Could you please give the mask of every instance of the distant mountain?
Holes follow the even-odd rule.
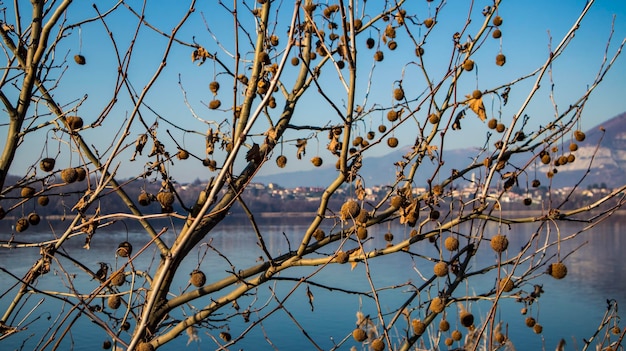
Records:
[[[625,112],[585,132],[586,136],[585,141],[577,143],[579,147],[575,153],[576,161],[570,164],[558,167],[558,174],[552,178],[552,185],[556,187],[571,186],[585,174],[593,157],[593,166],[581,185],[585,187],[591,184],[605,184],[609,187],[615,187],[626,183],[626,112]],[[290,188],[301,186],[326,186],[331,183],[338,173],[333,164],[312,170],[260,176],[256,177],[255,181],[266,184],[273,183]],[[366,186],[381,185],[387,185],[391,180],[395,179],[397,167],[393,164],[403,160],[402,156],[411,149],[407,146],[380,157],[369,157],[365,159],[360,174],[365,181]],[[444,163],[439,171],[441,179],[451,173],[453,169],[461,169],[471,165],[479,150],[475,148],[445,150],[443,157]],[[436,169],[437,161],[425,160],[415,179],[417,185],[425,185]],[[538,177],[545,185],[548,181],[544,174],[550,169],[544,166],[538,169]],[[564,144],[565,153],[569,154],[568,147],[571,142],[567,140]],[[475,172],[475,176],[479,176],[484,169],[478,167]],[[487,156],[482,154],[478,159],[479,163]],[[603,138],[599,147],[596,153],[600,138]]]

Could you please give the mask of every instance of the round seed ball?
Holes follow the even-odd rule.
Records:
[[[440,117],[436,114],[432,113],[434,114],[430,114],[428,119],[431,124],[436,124],[440,122]]]
[[[67,168],[61,171],[61,178],[64,182],[69,183],[75,183],[78,178],[78,173],[77,173],[75,168]]]
[[[505,279],[501,280],[499,284],[500,288],[503,292],[508,292],[512,291],[514,287],[514,283],[513,282],[510,278],[506,277]]]
[[[423,22],[426,27],[427,28],[431,28],[434,24],[435,22],[433,18],[428,18],[423,21],[425,22]]]
[[[112,345],[111,342],[112,341],[106,340],[103,343],[102,348],[106,350],[106,349],[110,349]]]
[[[454,330],[451,334],[451,336],[454,341],[458,341],[461,340],[462,336],[462,333],[458,330]]]
[[[530,206],[532,203],[532,199],[530,198],[524,198],[523,203],[526,206]]]
[[[174,195],[170,192],[159,192],[157,195],[157,199],[159,202],[163,207],[167,207],[171,206],[174,202]]]
[[[501,30],[499,29],[495,29],[492,33],[492,37],[496,39],[497,39],[501,38],[502,34]]]
[[[475,99],[479,99],[481,98],[483,94],[481,93],[483,92],[477,89],[472,92],[472,97]]]
[[[498,54],[496,57],[496,63],[498,66],[502,66],[506,63],[506,59],[505,55],[501,54]]]
[[[424,55],[424,48],[422,46],[418,46],[415,50],[415,55],[418,57],[420,57]]]
[[[497,119],[493,118],[489,120],[487,124],[489,129],[495,129],[497,127],[498,123]]]
[[[465,311],[460,314],[460,319],[461,323],[463,326],[468,328],[472,326],[474,322],[474,317],[472,313]]]
[[[83,120],[81,117],[77,116],[71,116],[66,118],[67,123],[71,131],[77,130],[83,127]]]
[[[359,226],[357,230],[357,237],[361,240],[363,240],[367,239],[368,235],[368,232],[366,228],[361,226]]]
[[[298,57],[292,57],[291,59],[291,63],[293,66],[297,66],[298,65],[300,60],[299,59]]]
[[[276,159],[276,163],[279,168],[284,168],[286,166],[287,160],[286,156],[282,155],[281,155]]]
[[[491,243],[490,244],[493,250],[496,252],[500,253],[505,251],[508,247],[508,240],[505,236],[501,234],[497,234],[491,239]]]
[[[342,264],[347,263],[349,259],[349,255],[346,252],[340,251],[336,253],[335,260],[338,263]]]
[[[354,339],[358,342],[362,342],[366,340],[367,338],[367,334],[365,330],[360,328],[357,328],[353,330],[352,335]]]
[[[448,266],[446,262],[440,261],[441,262],[437,262],[434,266],[434,274],[439,277],[443,277],[447,275],[448,273]]]
[[[396,121],[397,120],[399,116],[397,111],[393,110],[389,110],[387,114],[387,119],[392,122]]]
[[[126,282],[126,278],[124,272],[120,272],[115,274],[111,277],[111,284],[113,284],[115,286],[121,286]]]
[[[549,266],[548,271],[549,274],[556,279],[563,279],[567,274],[567,269],[566,265],[561,262],[556,262],[558,263],[553,263]]]
[[[404,92],[402,88],[395,88],[393,94],[395,99],[399,101],[403,99],[404,97]]]
[[[474,61],[470,59],[467,59],[463,62],[462,66],[464,70],[468,71],[472,71],[474,67]]]
[[[370,346],[371,346],[372,351],[383,351],[385,348],[385,344],[382,339],[376,339],[374,340],[373,340]]]
[[[185,150],[182,149],[177,152],[177,158],[180,160],[184,160],[189,158],[189,152]]]
[[[444,341],[444,344],[449,347],[453,345],[454,341],[451,337],[447,337]]]
[[[322,165],[323,161],[321,157],[317,156],[316,156],[311,159],[312,164],[316,167],[320,167]]]
[[[579,130],[575,130],[577,131],[574,131],[574,137],[578,142],[582,142],[584,141],[586,137],[585,133]]]
[[[458,249],[459,245],[459,241],[457,238],[450,236],[446,238],[444,242],[444,247],[449,251],[455,251]]]
[[[38,198],[38,204],[41,206],[47,206],[49,204],[49,200],[48,196],[43,195]]]
[[[154,347],[153,345],[147,342],[140,342],[137,347],[137,351],[155,351]]]
[[[391,207],[398,208],[402,207],[403,202],[403,198],[400,196],[393,196],[390,201],[390,203]]]
[[[388,232],[384,234],[384,240],[388,242],[389,242],[393,241],[394,237],[393,233],[389,232]]]
[[[386,126],[381,124],[381,125],[378,126],[378,130],[381,134],[382,133],[386,132],[387,129]]]
[[[198,270],[194,270],[191,274],[191,276],[190,280],[191,284],[195,286],[195,287],[199,287],[203,286],[206,282],[206,277],[204,273],[202,271]]]
[[[448,321],[446,319],[442,319],[439,324],[439,330],[443,332],[445,332],[449,330],[450,329],[450,325]]]
[[[41,219],[39,215],[37,213],[33,212],[34,213],[30,213],[28,217],[28,222],[32,225],[37,225],[39,224]]]
[[[361,210],[360,206],[356,201],[352,200],[347,200],[342,206],[340,211],[341,219],[344,220],[352,218],[354,218],[358,215]]]
[[[28,229],[29,225],[29,223],[28,219],[24,218],[19,218],[21,219],[18,219],[15,226],[15,230],[18,232],[22,232]]]
[[[372,49],[375,45],[375,40],[372,38],[368,38],[366,41],[366,45],[368,49]]]
[[[504,343],[505,339],[506,339],[505,335],[500,332],[496,332],[494,335],[496,341],[501,344]]]
[[[498,123],[495,128],[498,133],[503,133],[505,131],[506,127],[503,123]]]
[[[498,26],[502,25],[503,22],[502,17],[498,16],[495,16],[492,21],[493,25]]]
[[[74,56],[74,61],[79,65],[84,65],[86,64],[86,60],[84,56],[79,54],[78,54]]]
[[[532,327],[536,324],[536,320],[532,317],[527,317],[525,320],[525,322],[526,326],[531,327]]]
[[[211,81],[209,85],[210,90],[213,94],[217,94],[218,91],[220,87],[220,84],[216,81]]]
[[[382,51],[376,51],[374,55],[374,60],[379,62],[383,60],[384,59],[384,55]]]
[[[539,324],[538,323],[534,325],[533,328],[534,333],[539,334],[541,334],[543,330],[543,327]]]
[[[572,152],[574,152],[578,150],[578,145],[575,143],[571,143],[569,146],[569,150]]]
[[[116,254],[121,257],[129,257],[132,253],[132,245],[127,241],[123,241],[125,242],[121,242],[118,246],[118,249],[116,250]]]
[[[399,142],[397,138],[395,137],[391,137],[387,139],[387,143],[389,147],[393,148],[397,147]]]
[[[215,100],[211,100],[209,104],[209,108],[213,110],[218,109],[221,105],[221,101],[218,99],[213,99]]]
[[[21,197],[26,198],[32,198],[35,193],[35,189],[32,187],[27,186],[22,188],[21,189]]]
[[[43,171],[48,172],[52,171],[55,165],[55,159],[51,158],[45,158],[40,161],[40,167]]]
[[[435,313],[442,313],[445,308],[445,302],[442,298],[438,297],[436,297],[431,300],[431,302],[429,306],[429,310]],[[449,325],[448,323],[448,327],[449,329]],[[441,330],[441,326],[440,324],[440,328]]]
[[[426,324],[421,321],[422,320],[417,319],[413,319],[412,322],[412,326],[413,330],[416,335],[421,335],[425,332],[426,328]]]
[[[315,230],[312,235],[318,241],[320,241],[324,239],[325,237],[325,232],[321,229],[319,228]]]
[[[142,193],[138,195],[138,203],[142,206],[146,206],[150,204],[151,200],[150,201],[150,197],[147,193],[143,193],[142,191]]]
[[[120,307],[121,303],[121,298],[117,295],[113,295],[108,298],[107,303],[108,307],[112,309],[117,309]]]
[[[367,134],[367,139],[369,140],[373,140],[375,137],[375,132],[373,131],[369,131]]]

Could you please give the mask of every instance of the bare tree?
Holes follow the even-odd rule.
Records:
[[[509,297],[530,304],[542,295],[539,287],[527,294],[518,289],[545,272],[561,280],[567,274],[567,252],[561,252],[560,243],[581,235],[622,207],[624,185],[578,207],[568,207],[568,199],[577,192],[577,183],[566,197],[552,197],[551,187],[538,215],[520,216],[503,210],[500,199],[521,182],[537,187],[557,176],[558,167],[575,161],[576,142],[586,137],[579,128],[586,102],[619,57],[624,41],[612,50],[610,44],[592,82],[580,82],[587,89],[564,108],[554,104],[553,117],[547,125],[535,124],[526,112],[542,84],[550,84],[551,74],[594,2],[589,0],[567,32],[552,44],[543,64],[506,83],[488,87],[477,70],[505,69],[506,57],[501,48],[504,20],[499,14],[500,0],[480,9],[471,1],[463,21],[444,26],[439,17],[455,5],[430,0],[418,5],[401,0],[374,4],[364,1],[299,1],[215,2],[198,11],[194,0],[182,14],[171,13],[166,25],[153,20],[151,2],[136,6],[123,0],[106,9],[68,1],[33,0],[28,4],[16,1],[4,11],[0,31],[5,62],[0,83],[0,99],[8,116],[0,166],[0,216],[15,225],[15,233],[2,242],[2,250],[40,249],[38,258],[24,275],[15,274],[9,262],[2,262],[0,269],[15,282],[0,295],[7,302],[0,321],[1,338],[17,338],[40,305],[25,309],[30,296],[39,295],[64,302],[37,347],[56,350],[81,318],[95,323],[116,347],[153,351],[186,333],[193,339],[199,328],[211,329],[211,320],[220,319],[223,325],[242,316],[255,329],[271,314],[287,310],[282,299],[275,296],[274,307],[251,317],[249,308],[239,307],[238,300],[257,293],[260,286],[288,283],[294,289],[306,287],[311,307],[315,305],[309,285],[330,267],[341,264],[365,265],[367,281],[372,282],[369,267],[386,255],[406,256],[434,267],[418,284],[399,282],[396,289],[410,290],[391,312],[383,310],[382,289],[373,284],[366,294],[377,307],[377,316],[358,315],[356,330],[334,346],[338,349],[351,337],[374,350],[415,348],[422,337],[430,340],[424,345],[452,344],[462,332],[444,334],[447,318],[457,318],[466,329],[465,349],[495,349],[508,342],[496,312],[502,300]],[[315,166],[335,161],[337,174],[316,203],[316,212],[289,251],[278,254],[267,248],[268,233],[261,231],[244,195],[261,168],[307,160]],[[185,259],[207,250],[223,255],[207,236],[236,208],[243,210],[263,260],[242,269],[237,263],[225,278],[197,267],[186,286],[176,286],[176,277],[189,276],[179,268]],[[119,221],[139,223],[147,235],[139,249],[124,241],[111,256],[82,260],[65,248],[72,237],[84,237],[86,251],[95,237],[106,236],[107,227]],[[365,156],[407,144],[405,155],[379,167],[395,167],[396,172],[383,192],[369,198],[360,171],[369,161]],[[469,137],[461,125],[463,117],[489,127],[472,159],[445,173],[446,141]],[[65,206],[63,228],[42,240],[29,241],[20,234],[39,222],[49,200]],[[109,76],[87,54],[71,52],[72,43],[86,41],[98,30],[101,47],[116,60]],[[501,228],[525,224],[535,225],[521,247],[509,247],[506,233],[490,234],[486,228],[493,222]],[[192,195],[176,181],[191,161],[204,166],[199,178],[211,180]],[[399,223],[411,234],[403,238],[385,234],[386,247],[370,249],[365,245],[374,229]],[[174,85],[170,73],[193,62],[204,87],[200,93],[213,98],[206,102],[182,75]],[[374,78],[388,56],[401,64],[400,74],[381,85]],[[469,266],[481,247],[490,247],[498,256],[497,264]],[[29,168],[16,170],[16,158],[40,146],[42,151]],[[479,323],[468,306],[469,301],[488,300],[491,307]],[[470,276],[496,274],[496,285],[464,287]],[[229,348],[245,337],[247,330],[236,336],[222,330],[216,348]],[[188,111],[172,117],[158,101],[166,95]],[[559,223],[573,219],[584,221],[588,226],[574,233],[559,233]],[[48,278],[66,282],[55,292],[38,288],[37,281]],[[291,280],[279,274],[304,267],[314,267],[306,277]],[[435,165],[423,190],[415,180],[427,165]],[[207,18],[208,12],[230,18],[230,27],[223,28]],[[77,82],[66,84],[76,66],[87,72]],[[314,105],[325,115],[308,120],[302,117]],[[156,265],[137,266],[140,257],[154,255]],[[73,283],[86,276],[99,283],[96,288]],[[70,275],[63,262],[78,266],[83,272]],[[435,247],[432,255],[416,254],[417,247]],[[444,45],[433,45],[455,25]],[[113,256],[124,261],[112,269],[107,263]],[[103,91],[98,80],[106,78],[111,90]],[[170,243],[163,237],[167,230],[177,233]],[[612,306],[603,327],[616,318]],[[510,106],[509,94],[525,95]],[[105,311],[124,307],[123,317]],[[109,301],[104,310],[97,307],[102,297]],[[178,63],[181,52],[192,60]],[[161,229],[154,227],[165,219],[170,223]],[[436,54],[438,68],[429,68]],[[141,80],[152,63],[154,71]],[[160,211],[147,206],[158,201]],[[311,337],[309,347],[320,348]],[[24,207],[36,209],[25,216]]]

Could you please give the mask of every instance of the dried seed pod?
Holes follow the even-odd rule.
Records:
[[[449,347],[453,345],[454,341],[452,337],[448,337],[444,340],[444,344]]]
[[[155,350],[153,345],[151,343],[147,342],[140,342],[137,347],[137,351],[153,351]]]
[[[382,51],[376,51],[374,55],[374,57],[375,61],[379,61],[377,62],[383,61],[384,57],[384,55]]]
[[[348,253],[341,251],[340,251],[336,253],[335,258],[335,262],[342,264],[348,263],[349,257]]]
[[[275,35],[271,35],[270,38],[270,44],[273,46],[278,46],[279,44],[279,37]]]
[[[36,192],[34,188],[29,186],[26,186],[21,188],[21,197],[26,198],[30,198],[34,196],[35,192]]]
[[[389,242],[393,241],[394,237],[393,233],[389,232],[388,232],[384,234],[384,240],[388,242]]]
[[[102,349],[106,349],[104,350],[110,349],[112,345],[110,340],[105,340],[102,345]]]
[[[584,141],[586,137],[585,133],[579,130],[575,130],[577,131],[574,131],[574,137],[578,142],[582,142]]]
[[[450,236],[446,238],[444,242],[444,247],[449,251],[455,251],[458,249],[459,245],[459,241],[457,238]]]
[[[536,323],[536,320],[532,317],[527,317],[525,320],[526,327],[527,326],[532,328]]]
[[[541,334],[543,330],[543,327],[539,324],[538,323],[534,325],[533,328],[534,333],[539,334]]]
[[[528,197],[526,198],[524,198],[523,203],[526,206],[530,206],[532,203],[532,199]]]
[[[74,56],[74,61],[79,65],[84,65],[86,64],[86,60],[84,56],[80,54],[78,54]]]
[[[404,92],[402,88],[396,88],[393,93],[394,97],[394,99],[399,101],[404,99]]]
[[[213,99],[215,100],[211,100],[209,104],[209,108],[213,110],[218,109],[221,105],[221,101],[218,99]]]
[[[396,121],[399,117],[399,113],[398,112],[394,110],[389,110],[387,114],[387,119],[392,122]]]
[[[195,287],[199,287],[203,286],[206,282],[206,277],[204,273],[202,271],[198,270],[194,270],[190,275],[191,276],[190,280],[191,284],[195,286]]]
[[[365,330],[361,328],[357,328],[353,330],[352,335],[355,341],[356,340],[358,342],[362,342],[366,340],[367,338],[367,334]]]
[[[28,229],[29,225],[29,222],[27,218],[22,218],[18,219],[15,225],[15,230],[18,232],[22,232]]]
[[[317,156],[316,156],[311,159],[312,164],[316,167],[320,167],[322,165],[323,161],[321,157]]]
[[[445,303],[444,299],[443,299],[439,297],[436,297],[431,300],[431,302],[429,306],[429,310],[435,313],[442,313],[445,308],[446,303]],[[448,327],[449,329],[449,324]]]
[[[282,155],[281,155],[276,159],[276,163],[279,168],[284,168],[286,166],[287,160],[286,156]]]
[[[170,192],[159,192],[157,195],[157,199],[162,206],[165,207],[172,206],[172,203],[173,205],[175,199],[173,194]]]
[[[362,143],[363,139],[361,136],[357,136],[352,142],[353,147],[354,146],[358,146]]]
[[[435,23],[435,22],[433,18],[428,18],[423,21],[425,22],[423,22],[426,27],[427,28],[431,28]]]
[[[147,193],[143,192],[138,195],[138,203],[142,206],[147,206],[151,203],[151,199],[149,195]]]
[[[413,319],[411,324],[414,332],[417,335],[421,335],[425,332],[426,328],[426,324],[421,321],[422,320],[417,319]]]
[[[440,118],[437,114],[433,113],[434,114],[430,114],[428,119],[431,124],[436,124],[440,122]]]
[[[220,87],[220,84],[216,81],[211,81],[209,85],[210,90],[214,95],[217,94],[218,91]]]
[[[498,16],[495,16],[492,21],[493,25],[498,26],[502,25],[503,21],[502,17]]]
[[[490,244],[493,250],[498,253],[504,252],[508,247],[508,240],[506,236],[501,234],[496,234],[491,240]]]
[[[572,152],[574,152],[578,150],[578,145],[575,143],[571,143],[569,146],[569,150]]]
[[[37,225],[39,224],[41,219],[39,215],[37,213],[33,212],[29,214],[28,218],[28,222],[32,225]]]
[[[298,57],[293,57],[291,60],[291,64],[294,66],[297,66],[298,65],[300,61]]]
[[[189,152],[183,149],[180,149],[177,153],[177,155],[176,155],[179,160],[185,160],[189,158]]]
[[[465,71],[472,71],[474,67],[474,61],[470,59],[466,59],[463,63],[462,66]]]
[[[124,241],[118,245],[118,247],[116,251],[116,254],[121,257],[129,257],[132,253],[132,246],[128,241]]]
[[[548,274],[549,274],[556,279],[563,279],[567,274],[567,269],[566,265],[561,262],[556,262],[558,263],[552,263],[548,268]]]
[[[357,232],[357,238],[358,236],[359,240],[363,240],[367,239],[368,235],[368,232],[366,228],[362,226],[359,226],[357,229],[356,234]]]
[[[460,314],[460,318],[461,324],[465,327],[469,328],[473,325],[474,321],[474,317],[473,314],[465,310],[462,310]]]
[[[503,344],[505,342],[506,338],[506,336],[500,332],[496,332],[495,331],[494,336],[495,341],[501,344]]]
[[[531,184],[532,187],[534,188],[538,188],[541,184],[541,183],[538,179],[534,179]]]
[[[424,50],[422,46],[418,46],[415,50],[415,55],[418,57],[422,57],[424,54]]]
[[[77,173],[75,168],[67,168],[61,171],[61,178],[64,182],[69,183],[74,183],[78,178],[78,173]]]
[[[76,167],[75,169],[77,176],[77,177],[76,181],[80,181],[78,182],[85,180],[87,172],[86,172],[85,168],[80,167]]]
[[[397,138],[395,137],[391,137],[387,139],[387,143],[389,147],[393,148],[397,147],[399,142]]]
[[[323,229],[317,228],[312,234],[314,238],[318,241],[320,241],[324,239],[325,237],[325,233]]]
[[[502,34],[501,30],[499,29],[495,29],[492,33],[492,37],[495,39],[497,39],[501,38]]]
[[[45,158],[40,161],[40,167],[43,171],[48,172],[52,171],[55,165],[55,159],[51,158]]]
[[[447,275],[448,273],[448,266],[446,262],[440,261],[435,264],[433,270],[435,275],[439,277],[443,277]]]
[[[457,341],[461,340],[462,336],[462,333],[458,330],[454,330],[451,334],[452,339],[456,341]]]
[[[374,339],[371,343],[371,345],[370,346],[372,351],[383,351],[385,348],[385,344],[383,340],[381,339]]]
[[[219,335],[219,337],[223,340],[227,342],[229,342],[232,338],[231,334],[227,332],[220,332]]]
[[[448,321],[446,319],[442,319],[439,324],[439,330],[443,332],[445,332],[449,330],[450,329],[450,325]]]
[[[396,49],[398,44],[397,43],[397,42],[392,40],[387,43],[387,47],[391,50],[392,50],[392,51]]]
[[[498,123],[495,128],[498,133],[503,133],[505,131],[506,127],[503,123]]]
[[[506,63],[506,59],[505,55],[500,53],[500,54],[497,55],[495,61],[498,66],[502,66]]]
[[[371,37],[366,40],[366,45],[368,49],[372,49],[375,45],[375,40]]]
[[[66,118],[67,124],[71,132],[82,128],[83,126],[83,120],[81,117],[75,116],[71,116]]]
[[[511,278],[507,277],[503,279],[501,279],[499,285],[500,289],[504,292],[508,292],[512,291],[514,287],[514,283]]]
[[[493,130],[494,129],[496,128],[498,124],[498,120],[494,118],[493,118],[489,120],[487,126],[488,124],[488,128]]]
[[[128,321],[124,321],[121,325],[120,328],[121,330],[126,331],[130,329],[130,323]]]
[[[121,305],[121,298],[117,295],[113,295],[108,298],[107,303],[108,307],[115,310],[116,309],[118,309]]]
[[[41,206],[47,206],[49,204],[49,200],[48,196],[44,195],[38,198],[38,204]]]
[[[378,126],[378,130],[381,134],[382,133],[386,132],[387,128],[386,126],[381,124],[381,125]]]
[[[111,284],[113,284],[115,286],[121,286],[126,282],[126,278],[124,272],[120,272],[113,274],[111,277]]]
[[[356,201],[352,200],[347,200],[341,207],[340,212],[341,218],[342,220],[346,220],[351,218],[355,218],[359,213],[361,211],[361,207],[360,206]]]
[[[545,153],[547,154],[545,154],[541,157],[541,161],[542,163],[547,165],[548,164],[551,162],[551,158],[549,154]]]
[[[375,133],[374,131],[370,131],[366,134],[368,135],[366,136],[368,140],[373,140],[375,137]]]
[[[483,94],[483,92],[477,89],[472,92],[472,97],[475,99],[479,99],[481,98]]]
[[[574,162],[576,158],[575,155],[571,154],[570,153],[567,157],[567,162],[570,163]]]

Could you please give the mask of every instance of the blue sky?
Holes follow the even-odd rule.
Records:
[[[488,89],[508,82],[537,68],[546,60],[550,45],[556,46],[578,16],[586,1],[562,1],[503,1],[498,13],[503,19],[501,40],[489,38],[474,59],[478,70],[464,76],[458,86],[469,94],[473,89]],[[118,69],[111,42],[101,23],[95,22],[74,30],[57,51],[58,56],[68,55],[69,60],[59,88],[54,91],[55,97],[69,108],[86,94],[88,99],[78,108],[78,113],[89,123],[93,122],[111,97]],[[232,90],[227,87],[232,79],[220,73],[219,67],[208,61],[202,67],[190,62],[191,48],[174,45],[166,67],[146,102],[158,115],[187,129],[204,133],[209,126],[195,118],[184,103],[178,77],[196,114],[205,120],[223,121],[229,114],[207,110],[205,106],[212,98],[207,84],[215,78],[223,84],[218,97],[226,107],[232,102]],[[560,111],[581,95],[594,78],[603,59],[614,15],[616,16],[613,40],[608,52],[611,57],[626,35],[626,1],[598,0],[593,6],[566,52],[553,65],[554,97]],[[404,65],[408,61],[415,61],[414,49],[406,37],[399,34],[399,48],[392,53],[384,49],[385,60],[377,64],[372,74],[374,84],[367,100],[369,105],[375,103],[390,104],[394,82],[402,77],[405,90],[421,91],[425,87],[423,77],[416,65]],[[195,41],[228,62],[228,53],[222,51],[205,27],[205,21],[227,51],[233,52],[232,20],[223,8],[212,1],[200,1],[190,19],[181,30],[179,38],[187,43]],[[451,35],[464,25],[470,2],[450,1],[443,6],[425,46],[425,66],[434,79],[442,75],[450,59]],[[625,78],[626,74],[626,57],[620,57],[612,70],[586,105],[580,129],[588,129],[626,110]],[[141,90],[160,64],[165,38],[142,27],[134,49],[129,78],[137,92]],[[101,137],[115,134],[133,107],[124,92],[102,128],[83,132],[104,155],[111,143],[110,139]],[[324,101],[308,92],[296,111],[295,123],[305,124],[337,122],[336,116]],[[164,6],[149,2],[145,18],[165,32],[171,31],[188,7],[188,1],[175,1]],[[483,122],[470,113],[462,122],[463,129],[445,142],[448,148],[481,146],[486,130]],[[554,117],[555,111],[549,96],[550,81],[545,77],[537,97],[525,112],[531,117],[531,125],[547,124]],[[106,19],[119,47],[125,51],[138,20],[123,7],[119,13]],[[195,154],[203,157],[204,140],[200,134],[183,133],[160,119],[159,137],[175,152],[175,146],[164,130],[169,129],[178,142]],[[16,170],[33,164],[42,153],[54,153],[58,149],[67,154],[68,146],[62,142],[50,141],[46,148],[34,141],[21,150]],[[183,168],[172,167],[172,174],[181,181],[210,178],[211,174],[196,160],[189,159]],[[511,90],[509,103],[502,110],[502,120],[506,123],[517,110],[534,82],[534,78]],[[357,86],[357,103],[364,101],[374,51],[359,47],[365,52],[360,61],[362,67]],[[317,142],[310,140],[307,158],[318,153],[326,160],[325,165],[334,165],[334,158],[325,152],[326,135],[321,133]],[[68,23],[95,14],[90,2],[75,2],[68,14]],[[407,7],[409,13],[417,13],[419,22],[433,14],[436,2],[416,1]],[[296,163],[293,143],[285,143],[285,153],[289,159],[287,170],[309,169],[313,167],[306,159]],[[328,79],[324,87],[339,106],[345,102],[345,93],[336,79]],[[385,118],[383,112],[365,119],[358,132],[363,133],[376,128]],[[283,37],[288,27],[284,21],[291,10],[290,2],[283,2],[276,33]],[[396,132],[401,145],[412,144],[409,127]],[[159,118],[152,112],[142,107],[142,116],[149,125]],[[507,56],[507,63],[502,68],[495,65],[494,56],[501,51]],[[70,58],[78,53],[86,56],[87,66],[77,66]],[[135,172],[124,172],[130,152],[126,152],[120,160],[124,162],[120,176],[128,176]],[[474,1],[474,11],[477,15],[489,1]],[[482,18],[475,15],[467,33],[473,33]],[[131,168],[141,167],[148,160],[145,156],[130,164]],[[497,108],[492,108],[490,100],[485,100],[489,117],[497,113]],[[287,70],[285,77],[287,87],[293,81],[294,73]],[[390,151],[382,144],[373,154],[379,156]],[[380,3],[370,0],[365,11],[371,12]],[[306,136],[309,132],[291,133],[287,139]],[[272,159],[266,172],[278,172]],[[129,143],[142,128],[132,128]],[[361,45],[368,35],[377,36],[373,29],[359,40]],[[79,159],[75,156],[67,162],[75,166]],[[34,140],[43,140],[44,132],[35,136]],[[252,137],[251,141],[262,142],[262,137]],[[139,1],[131,1],[132,6],[141,6]],[[245,9],[240,1],[240,13],[245,14]],[[105,4],[97,3],[101,10],[106,10]],[[0,133],[6,133],[6,128],[0,126]],[[251,17],[243,15],[242,22]]]

